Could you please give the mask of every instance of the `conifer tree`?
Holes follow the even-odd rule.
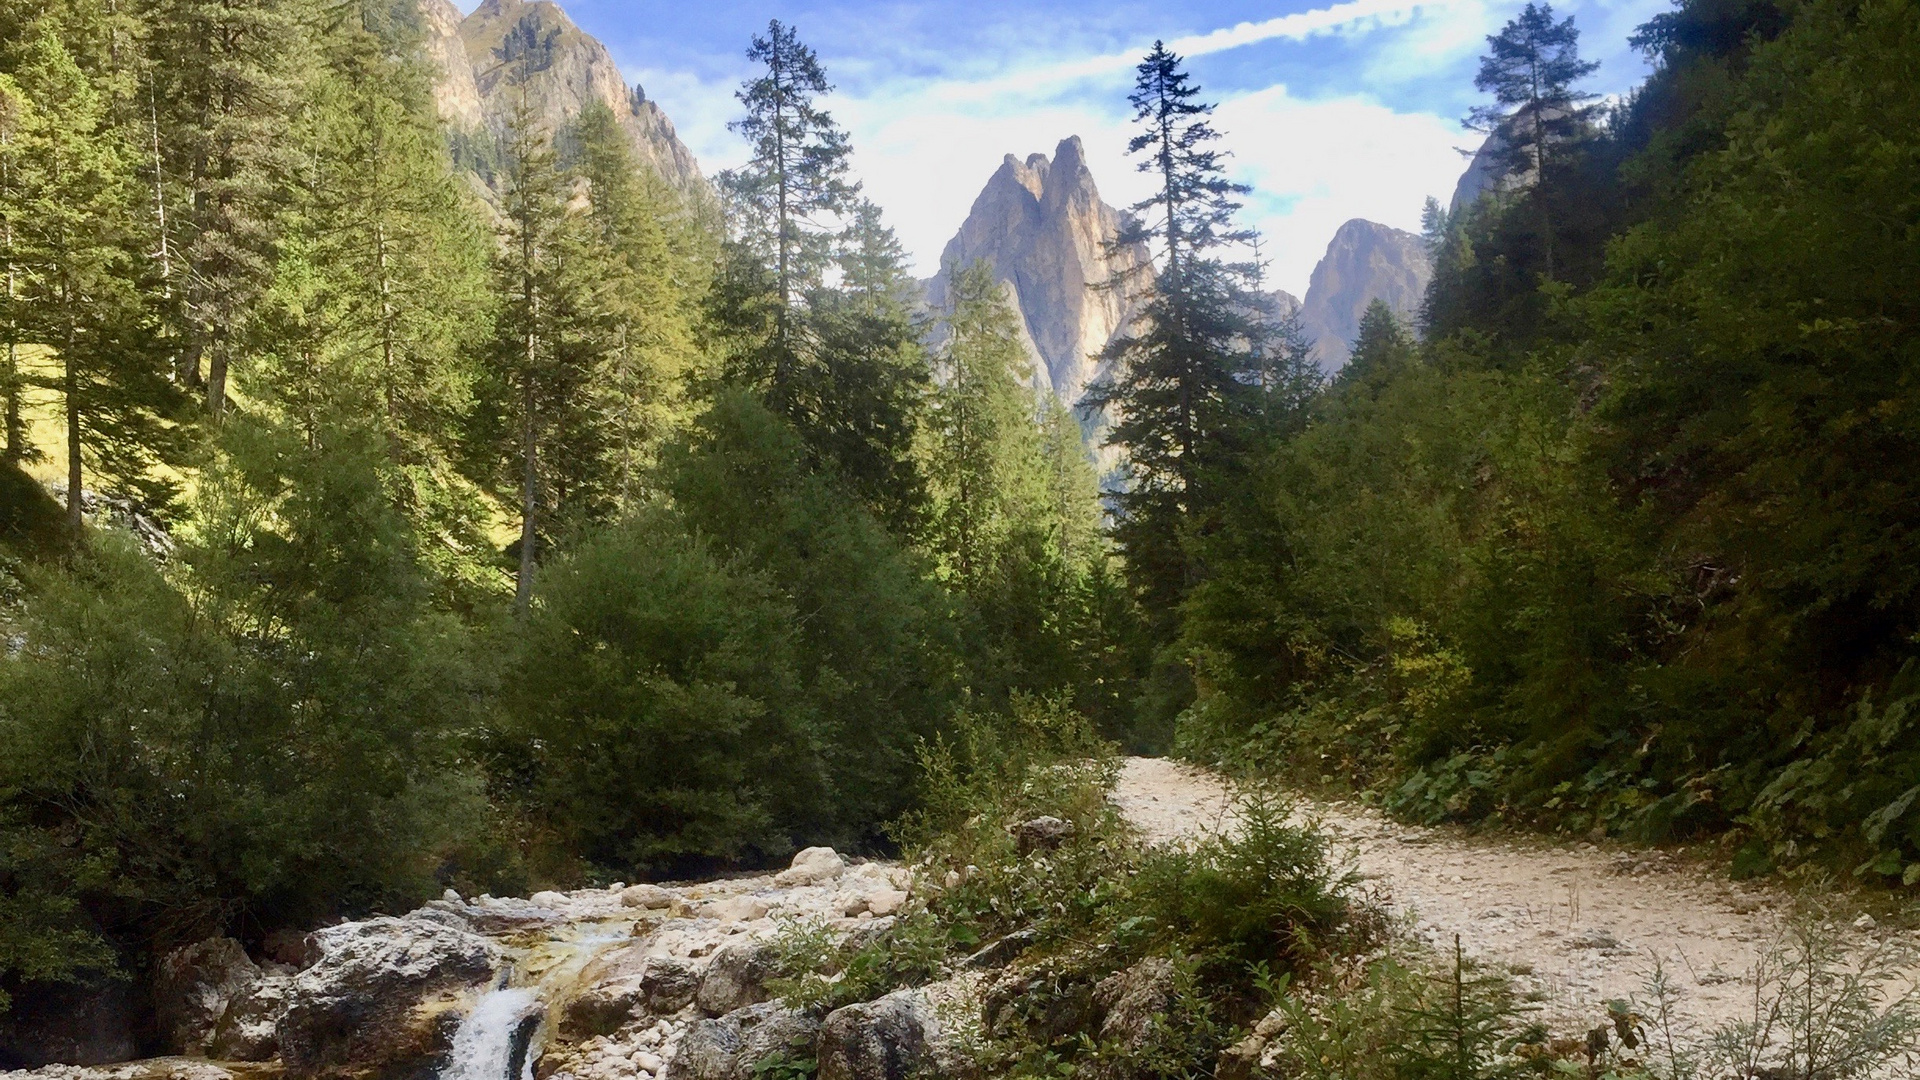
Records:
[[[48,386],[61,398],[66,430],[68,528],[76,540],[81,536],[84,470],[89,462],[150,495],[153,487],[144,474],[168,441],[158,417],[168,409],[168,389],[154,366],[133,244],[133,177],[117,130],[108,123],[107,103],[65,47],[52,18],[30,26],[31,39],[15,81],[20,149],[16,170],[19,211],[13,234],[15,267],[22,268],[26,336],[50,346],[58,357],[58,375]]]
[[[520,95],[507,134],[502,199],[503,237],[494,272],[501,305],[488,361],[485,396],[476,443],[511,449],[511,454],[495,459],[499,479],[517,495],[521,519],[515,604],[522,613],[529,604],[543,528],[554,524],[571,488],[569,481],[582,460],[596,455],[579,444],[582,411],[589,395],[595,355],[587,324],[591,316],[579,225],[570,210],[567,179],[558,167],[550,136],[540,128],[526,90],[528,80],[550,62],[553,31],[541,38],[523,23],[498,50]]]
[[[602,502],[611,510],[632,511],[644,496],[645,475],[662,441],[687,417],[686,386],[701,362],[693,335],[698,263],[676,238],[674,217],[683,213],[677,197],[651,168],[638,160],[610,109],[596,102],[583,110],[574,127],[580,155],[574,172],[585,182],[589,197],[588,223],[597,255],[594,308],[601,318],[601,370],[594,382],[599,401],[593,410],[604,427],[605,473],[600,484]]]
[[[1183,551],[1182,534],[1207,516],[1207,473],[1234,461],[1249,405],[1248,383],[1265,346],[1258,302],[1247,287],[1250,268],[1223,262],[1219,249],[1248,240],[1251,234],[1232,225],[1244,187],[1225,178],[1222,153],[1212,146],[1220,137],[1207,120],[1213,106],[1202,103],[1179,58],[1159,42],[1137,68],[1136,87],[1130,96],[1139,132],[1129,143],[1129,152],[1140,156],[1139,169],[1156,177],[1155,193],[1132,207],[1135,222],[1118,238],[1121,245],[1152,241],[1160,250],[1162,265],[1134,330],[1108,345],[1112,374],[1093,386],[1085,403],[1115,416],[1108,441],[1126,449],[1129,487],[1119,495],[1116,534],[1127,553],[1129,572],[1155,612],[1170,613],[1199,572]]]
[[[940,381],[934,393],[927,423],[927,463],[933,503],[933,540],[950,580],[964,592],[977,586],[1020,513],[1022,471],[1038,463],[1041,445],[1034,419],[1036,398],[1026,379],[1032,366],[1020,338],[1018,321],[988,265],[977,263],[949,269],[952,291]]]
[[[1402,321],[1382,299],[1374,298],[1363,312],[1348,363],[1338,374],[1338,383],[1343,386],[1365,387],[1369,393],[1375,393],[1388,379],[1413,360],[1415,345],[1414,337]]]
[[[226,409],[228,370],[244,347],[249,317],[271,284],[281,205],[293,164],[288,154],[298,109],[296,64],[307,55],[297,0],[255,0],[246,4],[217,0],[157,0],[153,20],[153,69],[158,101],[166,110],[157,133],[169,173],[186,186],[184,213],[175,217],[184,236],[172,245],[182,256],[184,310],[189,337],[180,363],[185,382],[204,386],[207,415],[217,420]]]
[[[1571,16],[1556,23],[1550,4],[1531,2],[1497,34],[1487,37],[1489,47],[1475,80],[1475,88],[1493,94],[1494,104],[1473,108],[1465,123],[1501,140],[1500,164],[1508,175],[1531,175],[1536,211],[1540,218],[1546,279],[1555,280],[1553,218],[1550,206],[1557,170],[1568,149],[1587,133],[1594,110],[1594,95],[1578,90],[1574,85],[1597,70],[1600,64],[1579,59],[1578,32]]]
[[[736,232],[768,264],[778,299],[774,339],[777,349],[771,376],[776,404],[788,390],[797,347],[793,309],[831,263],[837,220],[851,209],[859,185],[848,178],[851,147],[846,134],[815,101],[832,90],[814,52],[799,40],[793,27],[772,20],[764,37],[755,35],[746,56],[765,69],[735,94],[748,114],[728,126],[748,140],[752,155],[747,165],[721,175],[732,206]]]
[[[0,460],[8,464],[18,463],[29,454],[22,415],[20,358],[21,330],[20,266],[14,230],[24,208],[20,182],[24,158],[24,137],[31,101],[10,77],[0,72],[0,271],[5,274],[0,286],[0,335],[4,336],[5,353],[0,370],[0,424],[4,424],[4,446],[0,448]]]

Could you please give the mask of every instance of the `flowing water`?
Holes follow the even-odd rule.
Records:
[[[530,1045],[542,1015],[542,1004],[531,989],[514,987],[496,989],[481,998],[457,1030],[446,1066],[441,1072],[439,1080],[533,1080],[533,1060]]]

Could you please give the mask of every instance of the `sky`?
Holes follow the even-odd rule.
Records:
[[[1183,55],[1214,112],[1233,178],[1252,186],[1242,222],[1261,231],[1270,284],[1303,297],[1313,268],[1339,224],[1356,216],[1416,232],[1426,196],[1446,202],[1479,136],[1459,122],[1481,98],[1471,86],[1486,39],[1517,12],[1524,0],[1205,0],[1176,4],[1091,0],[558,0],[576,23],[606,44],[626,75],[664,108],[708,175],[742,162],[746,145],[725,126],[740,113],[733,91],[752,73],[744,54],[749,39],[774,17],[793,26],[818,55],[836,89],[823,102],[852,137],[855,173],[898,234],[922,277],[936,271],[941,250],[1005,154],[1048,153],[1067,135],[1080,135],[1103,199],[1122,207],[1145,194],[1151,183],[1126,156],[1133,66],[1156,39]],[[1643,79],[1647,66],[1625,43],[1633,28],[1669,6],[1668,0],[1567,0],[1554,11],[1576,17],[1585,56],[1603,65],[1587,88],[1604,95],[1626,92]]]

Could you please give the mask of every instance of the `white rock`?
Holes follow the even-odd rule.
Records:
[[[564,894],[556,891],[544,890],[533,894],[529,899],[531,903],[544,907],[554,907],[563,906],[567,903],[569,898]]]
[[[819,884],[839,877],[846,869],[846,860],[830,847],[809,847],[796,854],[789,868],[774,876],[775,884],[784,887]]]
[[[908,894],[900,890],[889,888],[883,888],[868,894],[864,899],[866,910],[875,916],[887,916],[896,913],[908,898]]]
[[[1870,931],[1874,929],[1877,924],[1870,914],[1862,913],[1852,924],[1855,929],[1863,931]]]
[[[741,896],[706,904],[698,911],[702,917],[713,918],[722,922],[733,923],[762,919],[770,912],[770,907],[766,901],[750,896]]]
[[[649,1073],[658,1074],[664,1066],[662,1059],[657,1055],[646,1051],[637,1051],[632,1057],[633,1063],[640,1069]]]
[[[671,906],[674,898],[671,892],[659,886],[645,883],[627,886],[619,892],[621,906],[646,909],[662,909]]]

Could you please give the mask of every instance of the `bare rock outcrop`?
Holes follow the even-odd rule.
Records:
[[[1303,329],[1314,342],[1313,356],[1328,373],[1345,364],[1363,312],[1374,299],[1380,299],[1402,316],[1410,319],[1419,309],[1432,274],[1431,262],[1422,237],[1363,219],[1351,219],[1339,228],[1313,272],[1300,315]]]
[[[1051,158],[1035,152],[1022,161],[1009,153],[976,199],[965,222],[942,252],[942,272],[928,284],[929,304],[938,311],[947,303],[949,269],[984,260],[1007,289],[1020,315],[1035,363],[1036,379],[1070,405],[1076,403],[1100,370],[1096,356],[1126,323],[1132,309],[1125,290],[1100,287],[1149,264],[1144,246],[1109,251],[1121,228],[1121,213],[1101,200],[1077,135],[1061,140]]]
[[[706,192],[707,184],[691,151],[683,144],[668,117],[638,86],[628,86],[605,44],[580,30],[551,0],[487,0],[463,19],[448,0],[419,0],[426,34],[425,50],[436,69],[435,97],[442,116],[455,130],[497,138],[505,134],[519,93],[507,86],[508,68],[497,55],[510,34],[544,51],[526,88],[540,125],[552,132],[596,100],[610,108],[640,159],[653,167],[666,181],[684,193]]]

